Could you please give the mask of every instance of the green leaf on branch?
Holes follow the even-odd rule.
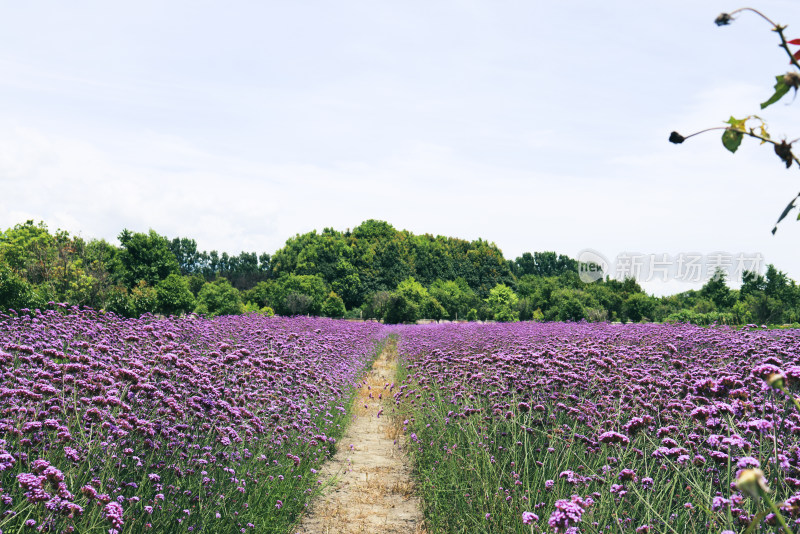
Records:
[[[776,233],[778,225],[788,214],[795,206],[796,199],[800,197],[800,193],[795,197],[791,201],[786,207],[778,219],[771,233],[774,235]],[[798,220],[800,220],[800,215],[798,215]]]
[[[783,96],[787,94],[791,86],[785,83],[783,74],[779,76],[776,76],[777,83],[774,85],[775,92],[770,99],[765,102],[761,104],[761,110],[771,105],[780,100]]]
[[[736,152],[743,138],[743,133],[732,129],[726,129],[722,136],[722,142],[725,148],[734,153]]]

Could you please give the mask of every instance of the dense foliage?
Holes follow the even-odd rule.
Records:
[[[761,467],[772,501],[779,504],[787,522],[800,519],[800,415],[790,396],[767,385],[785,382],[794,395],[800,387],[800,330],[703,328],[691,325],[554,323],[529,322],[510,324],[459,324],[400,327],[398,349],[406,371],[395,396],[399,421],[404,424],[430,531],[451,533],[536,532],[634,533],[742,532],[752,523],[755,532],[773,531],[777,519],[768,504],[732,487],[745,469]]]
[[[659,321],[738,324],[789,324],[800,320],[800,287],[771,265],[764,275],[746,271],[741,290],[730,290],[723,276],[713,278],[701,289],[659,299],[645,294],[634,279],[582,282],[577,260],[551,252],[524,253],[514,260],[507,260],[493,243],[411,233],[395,229],[386,222],[370,220],[345,233],[331,229],[294,236],[275,254],[199,252],[195,241],[188,238],[169,239],[152,230],[145,234],[122,230],[117,247],[99,239],[87,241],[59,230],[52,234],[44,224],[30,221],[0,232],[0,309],[42,308],[49,301],[91,306],[133,318],[149,312],[172,316],[195,311],[209,316],[257,312],[267,315],[307,315],[385,320],[389,322],[413,322],[421,319],[523,321]]]

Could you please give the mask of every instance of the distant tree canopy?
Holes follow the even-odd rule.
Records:
[[[353,229],[342,232],[330,228],[294,236],[273,254],[248,252],[238,254],[199,251],[195,240],[187,237],[166,238],[152,229],[145,233],[123,230],[118,236],[120,247],[95,239],[88,241],[61,230],[50,232],[44,223],[26,222],[0,232],[0,311],[40,308],[52,301],[89,306],[128,316],[153,313],[178,315],[193,312],[216,315],[254,312],[287,315],[307,314],[352,318],[375,318],[391,322],[411,322],[421,319],[475,320],[614,321],[688,321],[701,324],[788,323],[800,321],[800,288],[783,273],[770,264],[764,274],[745,271],[740,290],[730,289],[721,271],[700,289],[660,298],[647,295],[634,279],[581,282],[578,261],[551,251],[526,253],[507,261],[495,244],[481,239],[473,241],[401,231],[384,221],[368,220]]]
[[[319,276],[341,296],[348,307],[364,302],[365,296],[376,292],[394,290],[400,282],[412,276],[426,288],[438,280],[462,280],[483,299],[497,283],[513,283],[513,275],[509,265],[496,245],[479,239],[471,242],[459,239],[426,234],[418,236],[406,231],[398,231],[384,221],[368,220],[351,231],[339,232],[328,227],[319,234],[315,231],[291,238],[272,256],[272,274],[276,277],[286,274],[311,274]]]

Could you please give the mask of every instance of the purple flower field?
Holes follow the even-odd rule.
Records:
[[[0,532],[286,532],[318,486],[315,470],[331,453],[346,424],[353,387],[376,354],[385,335],[381,326],[320,319],[250,316],[122,319],[111,314],[60,306],[53,310],[0,317]]]
[[[325,319],[250,316],[122,319],[114,315],[56,305],[55,309],[0,316],[0,532],[290,532],[311,497],[321,488],[316,471],[332,453],[348,421],[355,387],[389,335],[397,334],[400,363],[393,418],[404,425],[429,532],[696,532],[793,531],[800,522],[800,415],[791,397],[800,382],[800,331],[708,328],[687,325],[555,323],[467,324],[390,327]]]
[[[434,532],[743,532],[752,521],[754,530],[773,531],[779,520],[766,503],[734,487],[739,474],[749,469],[763,469],[770,497],[788,523],[800,522],[800,415],[781,384],[796,392],[800,383],[800,331],[695,327],[690,325],[554,323],[517,323],[488,325],[438,325],[402,328],[398,345],[407,373],[395,397],[398,409],[403,412],[427,517]]]

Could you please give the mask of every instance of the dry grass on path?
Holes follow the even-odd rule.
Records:
[[[299,534],[355,534],[359,533],[424,534],[419,502],[414,493],[414,487],[410,476],[411,470],[398,444],[402,437],[402,426],[392,422],[391,418],[377,415],[380,409],[390,410],[392,396],[388,386],[393,383],[396,369],[396,353],[394,343],[389,343],[362,384],[355,402],[355,415],[333,458],[325,464],[319,475],[323,481],[333,478],[334,482],[321,497],[314,501],[295,532]]]

